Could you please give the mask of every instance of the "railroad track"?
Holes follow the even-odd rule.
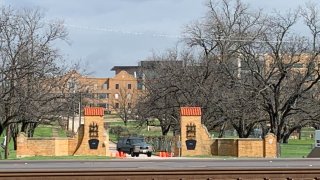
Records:
[[[63,179],[92,180],[111,179],[118,180],[122,179],[131,180],[152,180],[175,179],[183,180],[192,179],[204,179],[208,180],[215,179],[235,179],[240,180],[251,179],[272,180],[277,179],[296,180],[309,179],[320,180],[320,168],[309,168],[242,168],[212,169],[204,168],[166,169],[159,170],[155,169],[130,169],[132,170],[125,169],[105,170],[92,168],[84,170],[66,169],[39,170],[35,169],[21,170],[18,169],[5,172],[0,172],[0,180],[37,180],[41,179],[52,180]]]

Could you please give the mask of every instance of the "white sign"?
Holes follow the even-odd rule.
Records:
[[[315,147],[320,147],[320,130],[315,130]]]

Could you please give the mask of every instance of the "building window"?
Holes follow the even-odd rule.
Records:
[[[142,82],[138,82],[137,84],[137,88],[138,90],[142,90],[143,88],[143,83]]]
[[[131,84],[128,84],[128,89],[131,89]]]
[[[99,103],[98,106],[103,108],[107,108],[107,104],[105,103]]]
[[[115,99],[118,99],[119,98],[119,94],[115,94]]]
[[[118,109],[119,107],[119,103],[115,103],[115,108]]]
[[[98,97],[100,98],[98,99],[106,99],[107,98],[107,94],[105,93],[100,93]]]
[[[74,79],[72,79],[68,81],[67,87],[70,89],[76,89],[76,83]]]
[[[103,89],[108,89],[108,84],[106,83],[103,84]]]
[[[118,89],[119,89],[119,84],[115,84],[115,88]]]
[[[301,63],[296,63],[291,66],[294,68],[303,68],[303,64]]]

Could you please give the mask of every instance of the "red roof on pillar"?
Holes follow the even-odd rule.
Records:
[[[181,116],[200,116],[202,115],[201,108],[199,107],[181,107]]]
[[[84,110],[84,116],[104,116],[104,108],[100,107],[85,107]]]

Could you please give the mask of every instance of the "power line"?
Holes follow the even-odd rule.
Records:
[[[84,26],[71,24],[63,23],[64,26],[72,28],[85,30],[94,31],[100,31],[105,32],[118,33],[127,35],[140,36],[146,36],[159,37],[177,39],[188,39],[187,37],[183,37],[178,35],[173,35],[162,33],[150,33],[144,32],[130,31],[120,30],[113,28],[102,27],[98,27]],[[222,36],[222,38],[215,38],[210,40],[214,41],[218,41],[235,42],[245,42],[264,43],[280,43],[278,42],[287,43],[294,43],[298,41],[286,40],[279,41],[275,40],[264,40],[254,39],[254,37],[249,37],[251,36],[245,37],[239,37],[235,38],[225,37]],[[49,22],[45,22],[45,23],[50,24]],[[202,40],[204,40],[203,37]],[[197,38],[200,39],[202,38]]]
[[[86,30],[97,31],[108,32],[124,34],[128,35],[141,36],[146,35],[154,37],[162,37],[169,38],[180,39],[181,37],[177,35],[162,34],[158,33],[152,33],[152,34],[144,32],[129,31],[119,30],[112,28],[92,27],[88,26],[84,26],[69,24],[63,24],[67,27],[78,29]]]

